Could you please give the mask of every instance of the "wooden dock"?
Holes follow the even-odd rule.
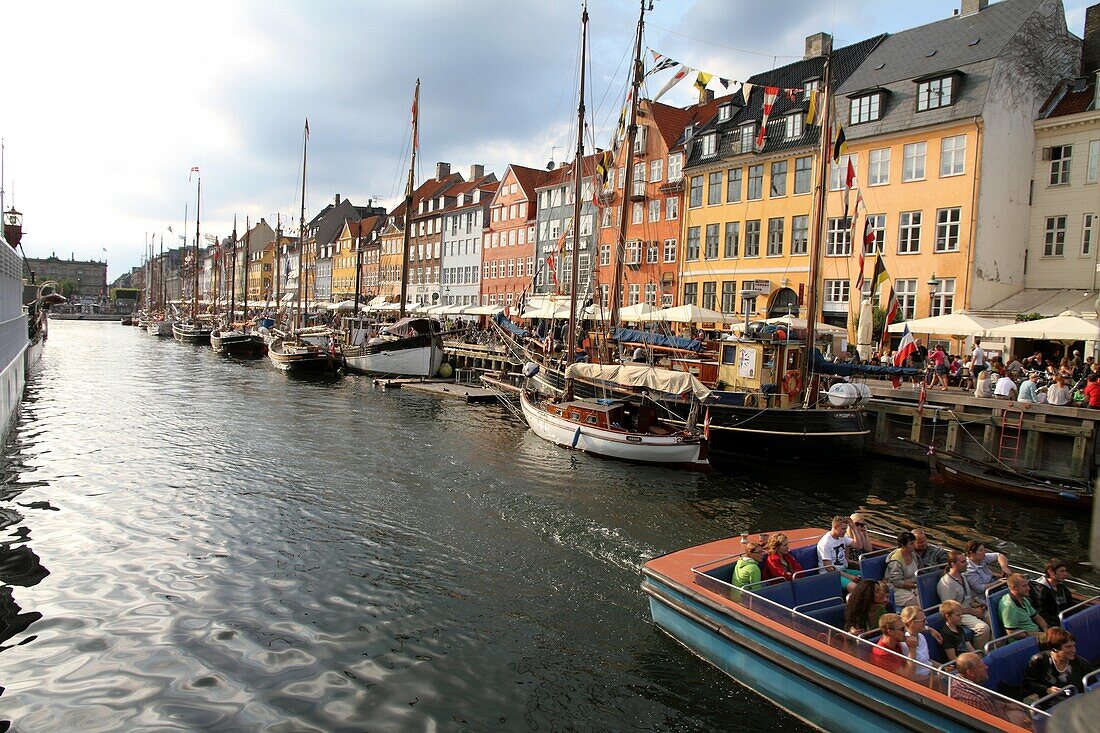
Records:
[[[471,404],[496,402],[498,398],[495,392],[486,388],[470,384],[457,383],[452,380],[435,379],[431,380],[409,379],[375,379],[375,385],[385,389],[401,389],[421,392],[444,398],[459,399]]]

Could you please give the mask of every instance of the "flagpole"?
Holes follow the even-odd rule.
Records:
[[[567,342],[565,346],[565,363],[566,367],[573,363],[576,347],[577,286],[580,243],[579,238],[583,169],[584,145],[583,141],[585,109],[584,99],[585,89],[585,56],[587,41],[587,27],[588,19],[587,2],[582,9],[582,35],[580,47],[581,60],[580,67],[577,142],[574,166],[574,184],[573,245],[571,255],[570,304],[567,334]]]
[[[405,214],[402,251],[399,318],[404,318],[406,314],[407,283],[408,277],[410,234],[412,223],[415,167],[418,142],[418,111],[420,79],[417,78],[415,87],[412,111],[412,132],[410,164],[407,181],[405,200]]]
[[[828,152],[831,135],[832,115],[830,109],[832,98],[830,87],[832,53],[825,58],[823,77],[823,94],[821,99],[823,119],[819,126],[819,157],[817,193],[815,204],[814,238],[812,243],[807,293],[806,334],[806,354],[800,366],[801,380],[804,387],[804,404],[807,408],[812,405],[818,391],[810,382],[814,374],[814,362],[816,357],[815,336],[819,300],[818,295],[818,280],[820,276],[822,243],[824,236],[826,197],[827,193],[829,157]]]

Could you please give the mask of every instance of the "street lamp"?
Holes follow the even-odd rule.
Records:
[[[927,284],[929,288],[930,296],[930,311],[929,315],[932,316],[936,315],[935,311],[936,309],[936,299],[940,283],[933,271],[933,273]]]

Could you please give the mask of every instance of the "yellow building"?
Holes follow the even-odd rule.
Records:
[[[334,301],[354,298],[356,291],[356,276],[358,263],[361,277],[360,296],[362,299],[368,292],[362,287],[367,281],[366,272],[370,265],[367,255],[369,243],[377,238],[378,229],[383,223],[386,217],[376,215],[357,221],[345,220],[343,228],[338,237],[336,247],[332,259],[332,293]],[[361,259],[356,250],[360,246],[364,249]]]

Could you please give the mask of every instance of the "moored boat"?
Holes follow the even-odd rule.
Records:
[[[933,452],[929,459],[933,477],[941,483],[959,489],[989,493],[1010,495],[1031,500],[1065,505],[1092,506],[1093,492],[1086,484],[1072,483],[1051,477],[1047,478],[1035,476],[1006,467],[1000,467],[963,459],[955,459]]]
[[[407,318],[386,326],[381,326],[375,334],[371,328],[362,325],[361,319],[348,319],[354,345],[343,347],[342,354],[345,367],[350,371],[379,376],[411,376],[430,377],[437,373],[445,358],[439,324],[427,318]]]
[[[171,327],[173,337],[178,341],[182,343],[188,343],[202,345],[210,343],[210,339],[212,328],[209,323],[197,320],[186,319],[174,322]]]
[[[250,330],[246,327],[224,327],[220,326],[211,330],[209,338],[212,349],[216,354],[239,357],[260,357],[264,355],[267,347],[261,334]]]
[[[293,335],[284,335],[273,338],[268,346],[268,356],[274,366],[281,371],[299,373],[330,373],[335,371],[337,364],[332,351],[322,346],[308,342]]]

